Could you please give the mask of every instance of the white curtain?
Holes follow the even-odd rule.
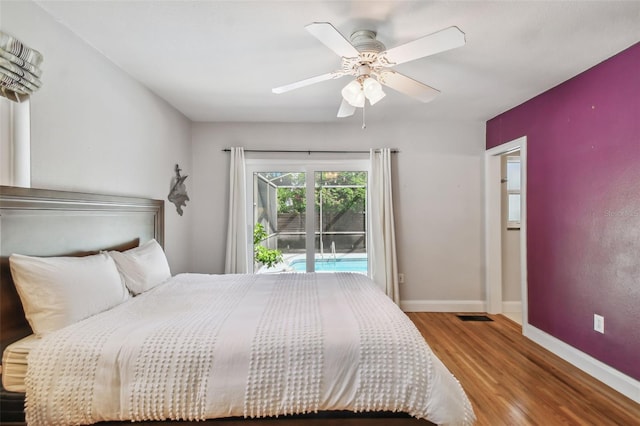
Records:
[[[241,147],[232,147],[230,150],[230,174],[229,205],[226,258],[225,263],[225,273],[245,273],[249,272],[247,255],[248,249],[246,214],[246,199],[245,168],[244,149]]]
[[[372,278],[396,304],[400,305],[400,296],[399,292],[395,235],[395,227],[393,211],[391,170],[391,149],[386,148],[378,150],[371,149],[370,154],[371,165],[370,170],[369,200],[370,206],[369,222],[370,236],[370,258]]]

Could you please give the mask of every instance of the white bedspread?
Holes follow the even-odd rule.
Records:
[[[28,358],[26,418],[29,425],[86,424],[106,420],[192,420],[234,416],[257,417],[332,410],[371,411],[400,411],[441,424],[471,424],[474,419],[472,408],[459,383],[435,356],[411,321],[367,278],[360,274],[293,274],[217,275],[181,274],[167,282],[112,309],[46,336]]]

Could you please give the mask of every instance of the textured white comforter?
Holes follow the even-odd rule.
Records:
[[[469,401],[457,381],[431,351],[414,325],[367,277],[359,274],[293,274],[264,275],[215,275],[181,274],[167,282],[112,309],[46,336],[28,358],[26,417],[30,425],[59,424],[87,424],[105,420],[202,419],[233,416],[259,417],[330,410],[374,411],[400,411],[441,424],[470,424],[475,419]]]

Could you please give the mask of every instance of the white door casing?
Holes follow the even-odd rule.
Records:
[[[527,185],[526,181],[527,159],[527,138],[524,136],[517,139],[495,147],[485,151],[484,167],[485,171],[485,263],[486,308],[487,312],[493,314],[502,313],[502,262],[501,239],[501,156],[519,149],[521,158],[521,208],[520,245],[521,271],[520,275],[522,298],[522,323],[524,327],[528,322],[527,295],[527,256],[526,249],[527,233],[526,198]]]

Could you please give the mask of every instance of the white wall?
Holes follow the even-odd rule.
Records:
[[[32,187],[136,196],[166,199],[176,162],[183,168],[183,174],[191,174],[191,122],[181,114],[132,78],[58,22],[32,1],[9,2],[3,1],[0,7],[0,21],[3,31],[15,36],[44,55],[42,89],[31,97],[31,147]],[[190,244],[189,237],[193,211],[188,203],[183,217],[178,216],[173,205],[165,201],[166,251],[174,274],[190,269]],[[186,182],[189,190],[191,175]]]
[[[400,149],[393,165],[396,175],[394,194],[396,206],[396,225],[400,271],[405,273],[406,284],[401,285],[401,298],[406,301],[484,301],[483,264],[483,183],[484,124],[451,122],[389,125],[370,123],[364,132],[356,122],[342,124],[194,123],[192,130],[193,174],[192,204],[193,208],[193,266],[195,272],[218,273],[223,272],[228,206],[228,153],[221,152],[222,148],[233,146],[268,149],[368,149],[372,147],[391,147]]]
[[[519,302],[522,300],[521,293],[521,278],[520,245],[520,229],[506,229],[506,226],[503,230],[502,251],[503,251],[502,264],[502,269],[503,285],[502,289],[503,301],[508,302]]]

